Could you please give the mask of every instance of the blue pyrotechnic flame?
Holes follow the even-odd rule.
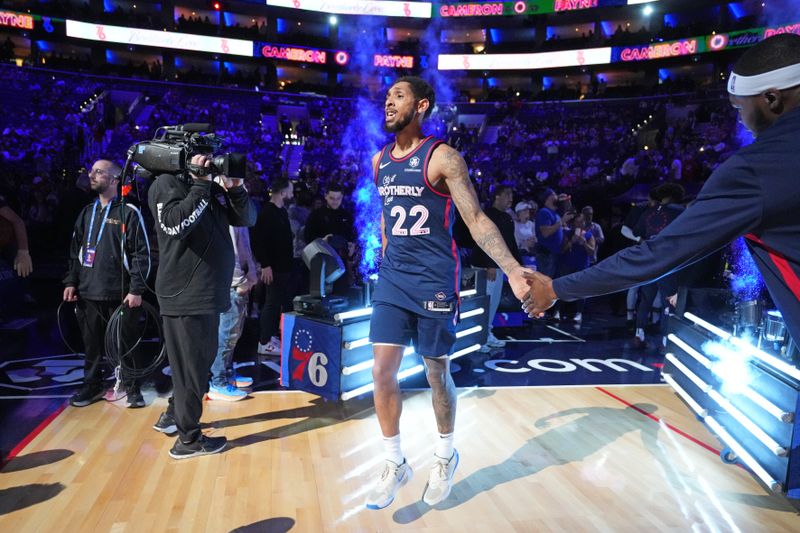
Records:
[[[380,150],[387,141],[387,136],[382,128],[383,118],[379,102],[372,101],[367,96],[362,96],[357,99],[355,111],[346,127],[342,142],[342,158],[353,154],[360,170],[353,196],[356,231],[362,254],[359,270],[364,279],[378,273],[381,255],[381,235],[380,231],[381,201],[374,183],[372,164],[372,156]],[[385,19],[374,17],[360,17],[357,31],[341,35],[344,45],[352,51],[349,69],[350,73],[360,75],[363,80],[376,72],[373,62],[373,53],[384,49],[386,45],[384,35]]]
[[[733,275],[731,282],[731,288],[737,298],[741,301],[745,301],[758,300],[765,286],[762,276],[749,251],[743,238],[739,238],[731,244],[731,268]]]

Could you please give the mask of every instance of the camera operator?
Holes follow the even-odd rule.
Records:
[[[164,433],[178,432],[179,436],[169,453],[175,460],[220,452],[226,445],[226,437],[206,437],[200,430],[203,397],[208,389],[210,368],[216,356],[219,316],[230,307],[230,288],[235,259],[228,226],[253,226],[256,214],[242,180],[221,176],[223,185],[215,184],[210,173],[211,155],[195,154],[192,158],[188,170],[179,175],[161,174],[149,189],[149,206],[155,217],[160,256],[156,288],[163,321],[164,338],[173,379],[173,395],[167,408],[153,428]]]

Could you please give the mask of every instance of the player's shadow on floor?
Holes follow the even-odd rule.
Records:
[[[637,404],[626,408],[591,407],[575,408],[559,412],[537,420],[534,425],[539,428],[547,428],[551,419],[569,416],[579,416],[574,420],[555,427],[531,439],[500,464],[485,467],[456,482],[451,493],[445,501],[435,506],[436,510],[449,510],[466,503],[480,494],[490,491],[499,485],[537,474],[548,467],[559,466],[584,460],[630,432],[641,431],[645,447],[652,451],[657,449],[657,435],[660,428],[659,424],[643,421],[640,412],[653,413],[658,408],[652,404]],[[419,501],[395,511],[392,519],[398,524],[407,524],[419,519],[434,508]],[[470,460],[466,447],[462,452],[462,459]]]
[[[338,424],[347,420],[362,419],[374,415],[374,407],[371,400],[352,400],[344,406],[336,402],[326,402],[320,398],[313,399],[310,405],[277,411],[271,411],[243,417],[216,421],[202,425],[207,429],[220,429],[267,421],[285,419],[303,419],[282,426],[273,428],[260,432],[228,440],[228,447],[232,448],[246,446],[262,442],[286,437]],[[408,393],[405,398],[422,393],[421,391]]]
[[[53,498],[62,492],[67,487],[60,483],[53,483],[49,484],[32,484],[8,488],[0,490],[0,516],[35,505]]]
[[[65,449],[55,449],[29,453],[25,455],[15,457],[0,468],[0,472],[5,473],[17,472],[55,463],[72,456],[75,452]]]
[[[278,517],[264,520],[244,526],[240,526],[229,533],[285,533],[291,530],[295,524],[295,520],[287,517]]]

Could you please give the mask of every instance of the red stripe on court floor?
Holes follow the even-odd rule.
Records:
[[[667,428],[711,452],[718,455],[722,452],[683,431],[675,427],[650,413],[645,411],[610,392],[601,387],[594,387],[599,391],[613,398],[628,407],[633,409],[641,414],[658,423],[663,422]]]
[[[0,468],[4,467],[9,462],[15,457],[52,422],[57,417],[63,412],[67,405],[66,401],[65,403],[61,405],[35,428],[13,448],[5,459],[0,462]]]

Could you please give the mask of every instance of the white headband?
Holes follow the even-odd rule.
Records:
[[[752,76],[744,76],[731,72],[728,84],[728,91],[731,95],[738,96],[754,96],[770,89],[776,89],[781,90],[800,85],[800,63]]]

